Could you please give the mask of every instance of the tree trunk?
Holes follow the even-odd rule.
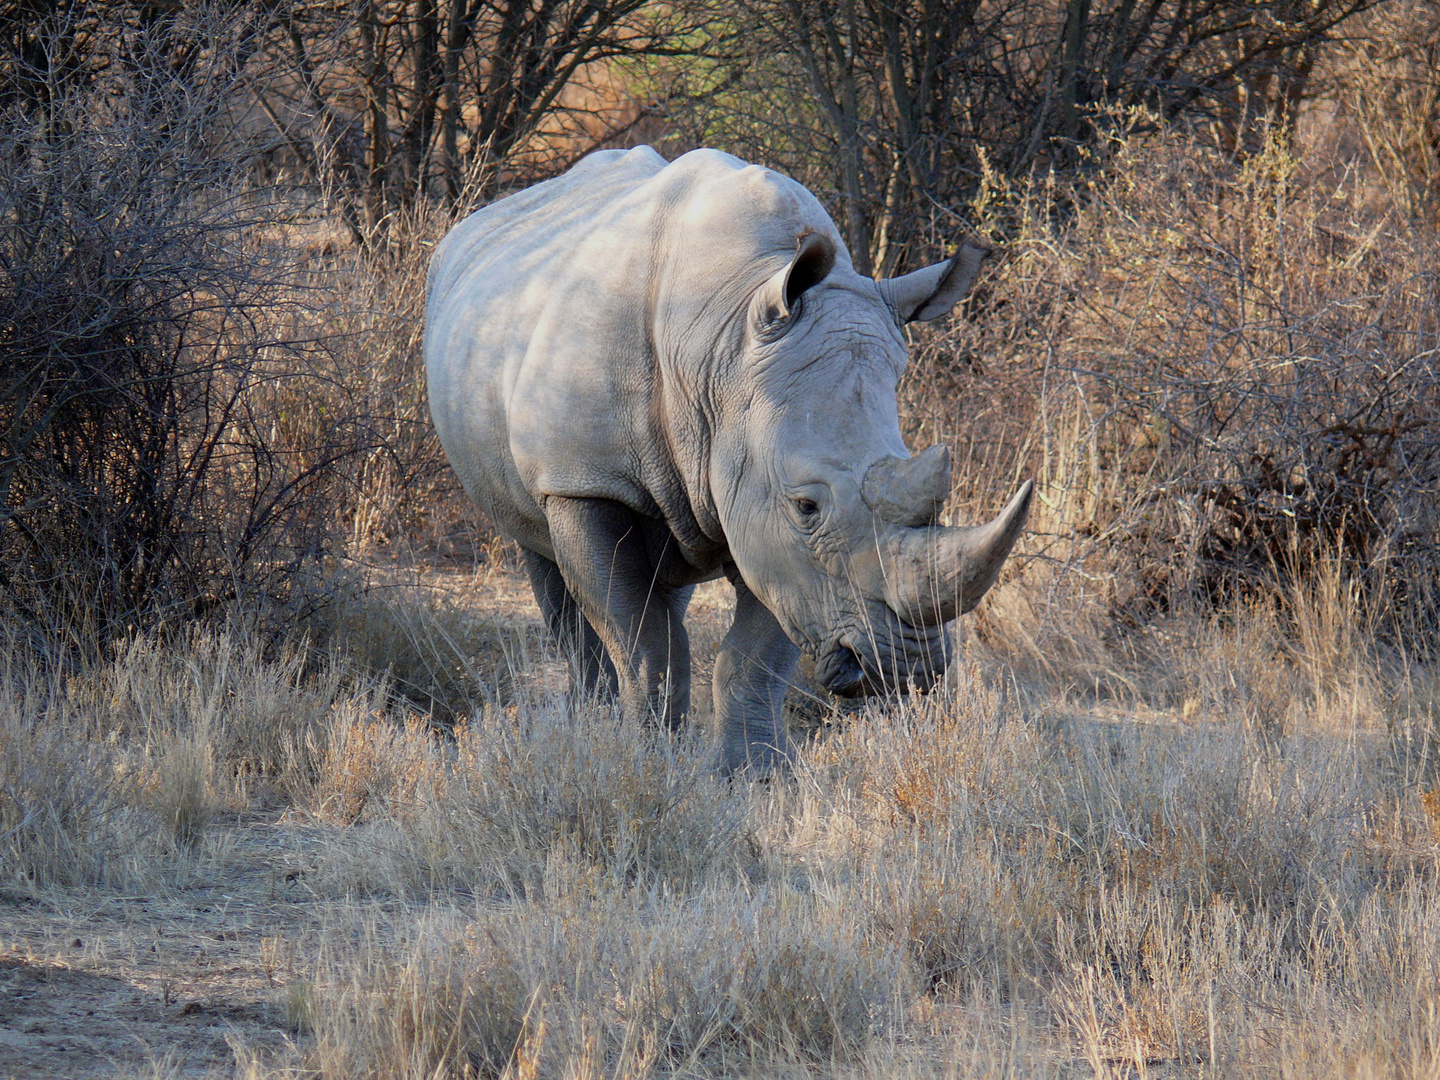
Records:
[[[1089,0],[1069,0],[1063,32],[1062,57],[1060,136],[1067,143],[1066,154],[1072,156],[1081,134],[1082,127],[1080,115],[1081,100],[1080,77],[1084,56],[1084,49],[1089,10]]]
[[[377,33],[377,21],[373,0],[360,0],[357,19],[361,43],[361,58],[365,97],[364,124],[364,142],[365,146],[363,191],[367,240],[371,239],[386,214],[386,172],[389,161],[388,81],[389,72]]]
[[[407,152],[407,178],[414,193],[422,193],[427,189],[429,157],[435,128],[435,114],[439,91],[437,74],[439,34],[436,0],[413,0],[413,34],[414,91],[413,110],[409,125]]]

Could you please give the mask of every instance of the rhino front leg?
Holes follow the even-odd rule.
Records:
[[[655,552],[654,525],[622,505],[608,500],[552,497],[546,500],[545,510],[558,565],[565,584],[608,652],[618,679],[622,708],[635,715],[649,716],[673,728],[681,722],[690,707],[690,651],[683,620],[693,586],[668,584],[660,572],[665,554],[663,542]]]
[[[799,649],[791,642],[772,613],[750,591],[733,566],[726,571],[736,591],[736,610],[734,622],[717,654],[713,684],[714,704],[721,737],[721,772],[727,775],[749,768],[764,774],[790,755],[783,724],[783,699],[799,657]]]
[[[548,628],[571,664],[575,688],[586,696],[614,697],[619,687],[617,673],[601,639],[583,613],[566,586],[558,566],[550,559],[524,548],[525,565],[534,594],[544,616]]]

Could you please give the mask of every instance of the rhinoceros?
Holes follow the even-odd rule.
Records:
[[[815,197],[793,179],[715,150],[695,150],[671,162],[644,148],[594,152],[561,176],[498,200],[461,221],[436,248],[428,272],[425,347],[430,407],[441,442],[469,498],[519,547],[547,626],[571,657],[579,690],[618,694],[622,708],[674,726],[690,707],[690,652],[683,619],[695,584],[725,575],[735,589],[735,617],[716,658],[713,685],[722,771],[769,770],[789,755],[780,709],[802,649],[814,658],[816,679],[836,694],[929,685],[947,661],[946,623],[973,607],[995,580],[1027,517],[1032,487],[1027,481],[996,520],[975,528],[940,526],[936,519],[950,487],[949,451],[939,445],[911,457],[898,429],[897,382],[907,360],[902,326],[943,316],[968,292],[988,248],[969,241],[948,261],[879,282],[857,273],[835,225]]]

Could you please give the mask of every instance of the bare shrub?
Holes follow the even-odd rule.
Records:
[[[404,209],[432,195],[455,204],[477,187],[487,200],[500,191],[555,175],[584,153],[628,132],[648,111],[624,92],[623,65],[645,55],[690,55],[713,9],[691,1],[658,5],[639,0],[601,0],[530,7],[521,0],[494,0],[468,5],[441,0],[422,9],[391,1],[360,8],[289,8],[261,22],[266,31],[251,65],[251,90],[276,139],[265,166],[288,183],[309,185],[361,245],[384,244]]]
[[[455,203],[423,200],[386,214],[384,234],[361,246],[335,236],[335,226],[296,195],[277,207],[270,231],[296,258],[291,303],[267,311],[268,327],[276,338],[310,343],[287,369],[294,376],[265,385],[262,406],[273,422],[267,436],[275,446],[303,466],[323,473],[325,498],[310,508],[312,524],[326,524],[334,549],[363,558],[384,547],[402,549],[409,545],[463,552],[478,561],[487,558],[480,545],[490,536],[461,491],[435,435],[428,407],[422,350],[426,276],[430,251],[456,221],[478,205],[479,190],[465,186]],[[336,597],[306,595],[314,602],[295,613],[304,619]],[[345,597],[346,589],[331,564],[320,574]]]
[[[273,211],[265,198],[242,199],[244,152],[220,140],[248,24],[203,7],[157,21],[141,34],[107,6],[90,22],[58,14],[32,23],[35,95],[10,96],[0,120],[0,314],[6,345],[0,369],[0,414],[4,432],[0,468],[0,589],[12,614],[83,649],[105,646],[134,626],[206,612],[248,590],[276,591],[322,546],[327,527],[320,502],[326,465],[342,452],[325,434],[302,456],[273,436],[266,390],[296,375],[283,340],[268,333],[272,310],[285,302],[288,272],[259,226]]]
[[[1440,224],[1440,93],[1440,17],[1432,4],[1404,0],[1378,5],[1354,24],[1326,66],[1337,111],[1345,124],[1343,134],[1357,134],[1373,166],[1374,177],[1403,222],[1432,231]]]
[[[339,416],[353,420],[355,453],[340,464],[339,521],[348,551],[361,553],[373,545],[452,531],[467,515],[455,505],[463,498],[441,450],[429,416],[422,351],[426,275],[430,250],[463,214],[476,206],[477,191],[467,188],[456,206],[425,202],[386,215],[386,235],[372,243],[310,260],[305,276],[317,304],[305,320],[322,319],[326,335],[325,352],[313,358],[324,375],[289,388],[301,407],[295,422],[310,429],[302,441],[312,441]]]
[[[1157,134],[1117,133],[1107,163],[1073,196],[1074,215],[1058,218],[1055,184],[1011,185],[993,173],[975,208],[991,229],[1014,231],[1009,257],[973,301],[974,319],[926,339],[904,385],[914,441],[948,440],[959,450],[962,489],[993,502],[1013,486],[1018,461],[1040,484],[1030,537],[1015,564],[1032,577],[1023,595],[998,593],[976,622],[981,635],[1009,634],[1019,653],[1123,685],[1123,655],[1143,638],[1130,632],[1171,615],[1229,608],[1250,598],[1269,597],[1284,607],[1332,557],[1371,627],[1392,635],[1431,625],[1434,597],[1427,572],[1436,544],[1433,491],[1440,460],[1436,423],[1437,268],[1432,247],[1403,234],[1380,239],[1379,222],[1369,220],[1355,170],[1322,171],[1300,162],[1279,133],[1258,153],[1237,161],[1199,136],[1173,130]],[[982,512],[970,493],[963,516]]]
[[[1228,147],[1252,147],[1261,119],[1290,124],[1316,89],[1311,76],[1327,51],[1373,0],[1324,0],[1302,7],[1291,3],[1171,2],[1092,4],[1085,0],[940,0],[835,4],[805,0],[745,0],[730,17],[716,20],[717,44],[701,62],[670,62],[660,99],[687,138],[788,170],[829,203],[857,269],[866,274],[918,268],[950,241],[990,168],[1012,178],[1085,172],[1087,156],[1104,145],[1107,108],[1146,108],[1161,122],[1190,121],[1213,124]]]

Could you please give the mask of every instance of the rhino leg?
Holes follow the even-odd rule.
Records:
[[[783,699],[799,657],[799,649],[791,642],[772,613],[752,594],[733,566],[726,571],[736,591],[736,610],[734,622],[722,643],[716,659],[713,688],[715,710],[721,738],[721,771],[727,775],[749,768],[764,774],[789,756],[782,715]]]
[[[667,546],[656,540],[656,525],[618,503],[596,499],[552,497],[546,500],[545,510],[558,565],[565,584],[611,658],[618,680],[622,708],[635,715],[649,716],[673,728],[682,721],[690,706],[690,650],[683,619],[694,586],[666,580]]]
[[[617,673],[601,639],[584,615],[566,586],[559,568],[555,563],[540,554],[524,549],[525,566],[536,598],[550,631],[571,664],[575,688],[587,697],[614,698],[619,688]]]

